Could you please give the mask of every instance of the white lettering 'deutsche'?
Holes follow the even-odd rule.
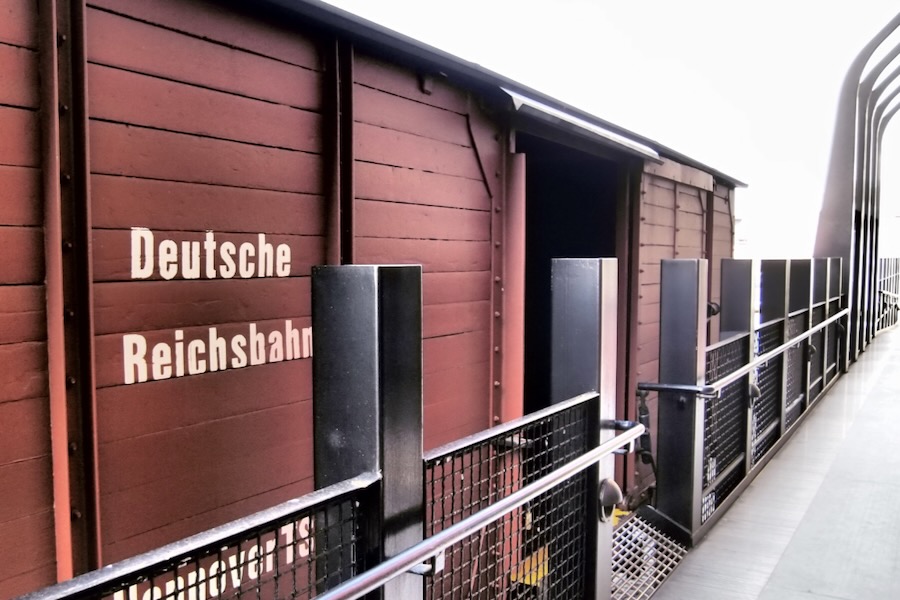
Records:
[[[292,320],[285,320],[282,326],[268,327],[262,332],[256,323],[246,324],[244,332],[224,335],[217,326],[189,333],[186,340],[184,329],[173,330],[170,339],[152,344],[141,333],[129,333],[122,336],[124,384],[130,384],[169,379],[277,362],[309,358],[312,354],[312,327],[295,328]],[[256,242],[237,242],[217,238],[213,231],[192,233],[197,239],[178,242],[160,237],[148,228],[132,226],[130,237],[131,279],[144,280],[157,275],[164,280],[180,278],[187,280],[212,279],[287,277],[291,275],[291,247],[287,244],[274,244],[266,240],[266,233],[256,233]]]
[[[124,383],[129,384],[188,376],[277,362],[308,358],[312,356],[312,327],[294,328],[293,320],[285,320],[283,326],[270,331],[260,331],[256,323],[249,323],[247,334],[239,333],[228,336],[219,335],[218,327],[209,327],[206,335],[185,341],[184,330],[174,330],[171,341],[164,341],[149,345],[145,336],[140,334],[127,334],[123,336]]]
[[[206,230],[202,240],[187,240],[180,243],[169,239],[163,239],[157,242],[154,232],[146,228],[132,227],[131,232],[131,279],[148,279],[156,272],[163,280],[170,280],[180,276],[185,279],[192,279],[286,277],[291,273],[291,247],[287,244],[274,245],[267,241],[264,233],[257,234],[257,241],[239,243],[217,240],[214,232]]]

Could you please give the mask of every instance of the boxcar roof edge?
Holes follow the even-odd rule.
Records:
[[[716,180],[724,182],[734,187],[747,187],[746,183],[679,152],[652,139],[645,137],[506,77],[496,72],[349,12],[319,0],[264,0],[265,4],[303,18],[344,37],[371,51],[424,67],[430,67],[448,75],[452,74],[474,87],[498,92],[504,95],[503,88],[525,95],[541,103],[646,146],[663,156],[689,166],[701,169],[713,175]],[[243,4],[259,6],[258,0],[243,0]]]

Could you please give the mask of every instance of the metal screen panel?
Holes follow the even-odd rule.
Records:
[[[805,347],[807,342],[802,342],[786,350],[787,376],[785,404],[787,409],[786,418],[786,426],[789,427],[795,422],[802,412],[805,395],[806,375]],[[807,311],[788,318],[788,337],[791,339],[803,333],[807,327]]]
[[[426,580],[426,598],[438,600],[481,598],[581,598],[585,591],[589,515],[593,513],[587,509],[588,479],[586,471],[570,479],[499,521],[447,549],[443,571]],[[437,456],[429,457],[425,463],[426,535],[434,534],[560,467],[590,450],[589,412],[598,410],[595,398],[519,427]]]
[[[744,377],[722,389],[718,397],[705,398],[703,461],[703,474],[702,483],[704,490],[716,484],[702,499],[701,521],[705,521],[728,494],[716,481],[719,475],[734,467],[736,462],[742,461],[745,446],[748,378]],[[706,382],[712,383],[744,366],[749,360],[749,350],[747,338],[742,336],[732,341],[709,349],[706,355]]]
[[[778,438],[779,430],[776,425],[780,418],[780,408],[782,400],[782,384],[783,358],[779,356],[757,369],[757,384],[761,392],[753,407],[752,439],[753,443],[753,459],[754,463],[772,447]],[[783,342],[784,321],[778,321],[761,328],[757,333],[757,354],[762,355],[775,349]]]
[[[95,599],[140,600],[272,599],[310,599],[357,574],[365,568],[365,524],[360,506],[367,494],[366,490],[355,489],[339,495],[324,496],[323,502],[311,506],[302,498],[156,550],[60,585],[73,587],[64,594],[67,600]],[[109,576],[104,572],[110,569],[121,571],[121,575]],[[52,587],[43,593],[55,593]],[[291,510],[292,503],[301,508]]]
[[[827,369],[829,374],[826,380],[830,382],[837,374],[833,371],[837,366],[839,343],[839,322],[835,322],[827,327],[828,335],[827,351]],[[834,315],[840,310],[840,302],[837,300],[832,300],[829,304],[829,314]]]
[[[718,397],[705,399],[704,432],[704,469],[703,486],[707,486],[734,461],[738,459],[744,447],[744,438],[747,380],[743,378],[724,388]],[[712,383],[744,366],[749,360],[747,339],[743,336],[733,341],[716,347],[706,353],[706,381]]]

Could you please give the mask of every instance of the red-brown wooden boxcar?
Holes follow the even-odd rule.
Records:
[[[0,600],[102,566],[312,490],[310,266],[329,263],[419,263],[423,264],[425,445],[430,448],[510,419],[546,403],[549,258],[560,256],[617,256],[620,270],[619,412],[632,416],[635,383],[656,378],[659,308],[659,258],[731,256],[734,180],[687,157],[467,63],[317,3],[181,0],[5,0],[0,7],[0,455]],[[626,464],[620,474],[634,497],[652,483],[651,475]],[[711,291],[716,298],[718,272],[713,261]]]

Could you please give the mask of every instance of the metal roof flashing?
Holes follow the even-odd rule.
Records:
[[[626,152],[657,162],[661,162],[659,154],[650,147],[563,111],[547,105],[539,101],[501,86],[502,90],[512,98],[514,108],[517,112],[531,116],[559,128],[581,134],[596,140],[606,145],[611,145]]]
[[[708,172],[717,180],[734,187],[748,187],[745,183],[653,140],[633,132],[532,89],[491,70],[319,0],[238,0],[244,4],[274,7],[322,26],[366,49],[421,68],[426,65],[455,79],[463,85],[485,90],[493,89],[511,96],[517,113],[527,115],[548,125],[581,137],[590,139],[657,163],[664,157]]]

